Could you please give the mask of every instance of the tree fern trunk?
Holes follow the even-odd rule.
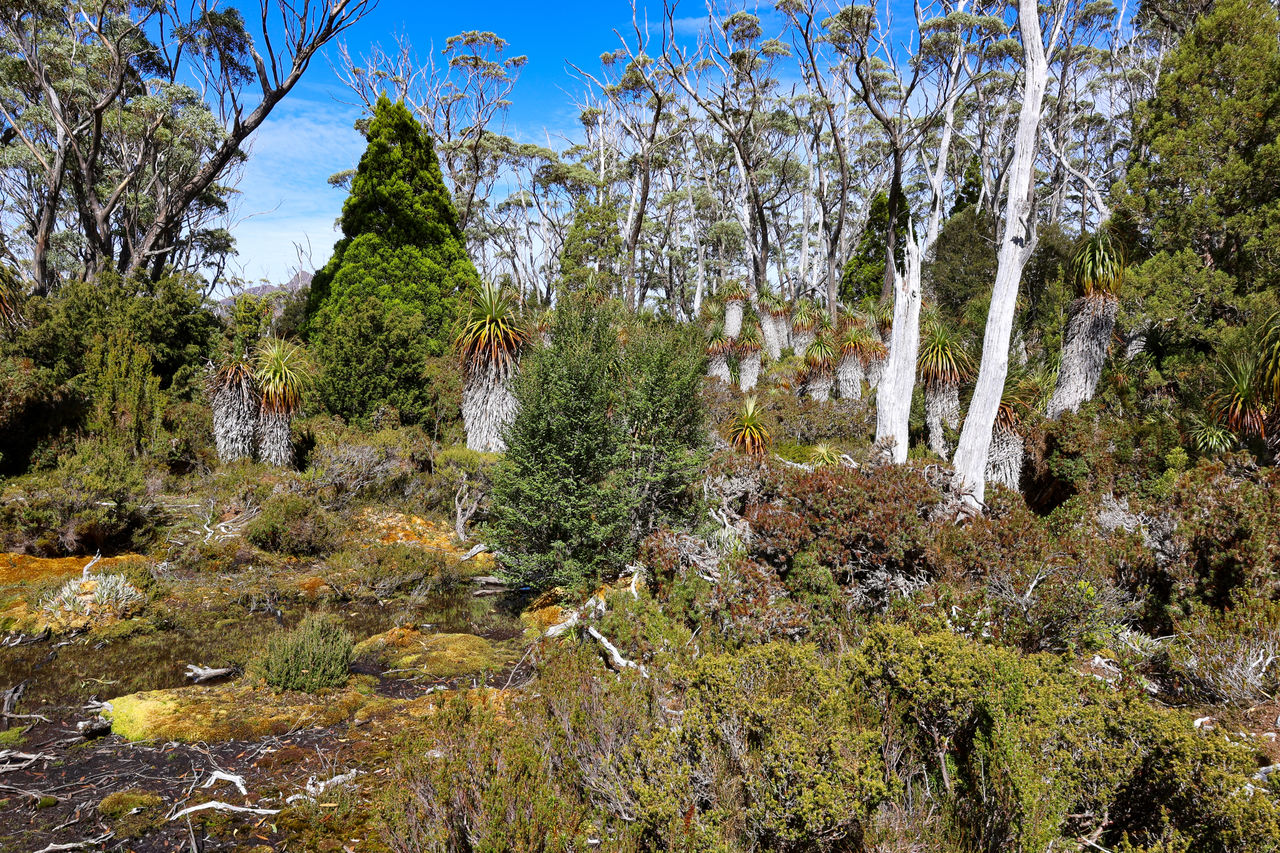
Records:
[[[836,367],[837,389],[841,399],[857,400],[861,399],[864,368],[860,358],[855,355],[846,355],[842,356]]]
[[[1047,408],[1047,417],[1055,420],[1067,411],[1076,412],[1081,405],[1093,398],[1105,361],[1118,311],[1119,300],[1107,296],[1097,297],[1082,297],[1073,303],[1064,336],[1060,369],[1054,391]]]

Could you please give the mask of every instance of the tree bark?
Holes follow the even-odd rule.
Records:
[[[739,387],[744,392],[753,390],[758,381],[761,364],[761,354],[759,350],[754,350],[744,353],[741,357],[739,367]]]
[[[224,463],[254,458],[260,404],[251,382],[247,381],[216,385],[212,395],[213,429],[218,458]]]
[[[506,451],[501,433],[514,418],[518,407],[511,389],[514,367],[501,365],[495,362],[471,369],[464,384],[462,411],[468,449],[489,453]]]
[[[1036,0],[1019,0],[1019,26],[1024,57],[1024,86],[1013,157],[1009,170],[1004,230],[999,249],[997,271],[985,332],[979,377],[955,454],[953,488],[970,511],[980,508],[984,497],[988,452],[1008,370],[1009,347],[1021,273],[1034,245],[1035,231],[1033,195],[1033,183],[1041,113],[1049,75]]]
[[[291,434],[291,415],[286,412],[265,409],[261,412],[258,436],[258,457],[262,462],[279,467],[293,467],[295,460]]]
[[[844,354],[836,366],[837,388],[840,399],[857,400],[861,399],[863,381],[865,373],[863,363],[857,355]]]
[[[1093,398],[1106,358],[1119,305],[1118,300],[1108,296],[1079,298],[1073,303],[1062,346],[1061,364],[1054,392],[1049,402],[1046,414],[1049,419],[1055,420],[1067,411],[1076,412],[1082,404]]]
[[[986,481],[999,484],[1014,491],[1020,491],[1021,474],[1025,453],[1025,442],[1020,434],[1001,425],[996,425],[991,436],[991,446],[984,474]]]

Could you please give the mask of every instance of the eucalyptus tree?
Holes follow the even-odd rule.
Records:
[[[141,271],[157,279],[174,262],[202,264],[202,252],[225,253],[231,248],[227,232],[207,226],[225,211],[228,173],[244,158],[243,144],[304,75],[317,52],[368,13],[376,0],[305,0],[299,3],[259,0],[255,35],[238,7],[221,8],[215,1],[139,3],[111,0],[96,3],[38,1],[11,6],[0,19],[0,49],[7,61],[7,76],[0,84],[0,111],[6,143],[20,148],[27,156],[11,165],[34,176],[26,184],[34,190],[24,214],[30,233],[30,272],[36,291],[49,292],[61,281],[49,258],[59,227],[69,226],[81,267],[73,273],[90,277],[112,268],[129,277]]]
[[[877,417],[876,440],[896,463],[906,462],[909,418],[917,360],[922,266],[937,238],[945,203],[946,182],[955,130],[957,104],[982,57],[982,48],[1004,29],[999,19],[970,12],[967,0],[944,0],[929,18],[921,5],[915,6],[917,37],[909,61],[904,62],[873,7],[846,7],[827,25],[834,45],[848,58],[858,83],[859,96],[882,127],[893,159],[887,222],[896,222],[897,205],[901,203],[903,169],[908,166],[922,170],[928,183],[928,213],[922,232],[909,218],[902,270],[894,271],[897,265],[895,228],[887,228],[885,302],[891,292],[893,299],[892,333],[887,361],[877,386]],[[940,128],[935,145],[925,144],[932,127]]]
[[[740,10],[722,18],[710,7],[706,27],[698,32],[696,49],[691,50],[682,45],[677,37],[673,6],[666,7],[663,62],[669,74],[723,136],[727,152],[732,158],[738,187],[731,210],[742,229],[751,262],[751,301],[768,286],[770,258],[775,245],[770,230],[770,195],[765,173],[776,156],[795,142],[794,137],[776,133],[774,121],[781,110],[776,100],[781,59],[790,55],[787,45],[777,38],[766,38],[759,16]]]
[[[992,291],[977,382],[954,455],[953,489],[969,513],[983,505],[988,455],[1008,373],[1010,343],[1022,271],[1035,246],[1037,231],[1034,198],[1035,165],[1040,145],[1040,124],[1048,81],[1049,61],[1059,43],[1071,0],[1057,0],[1044,12],[1049,32],[1042,27],[1042,10],[1036,0],[1017,0],[1017,27],[1022,56],[1019,115],[1004,194],[1003,228],[997,252],[997,272]]]

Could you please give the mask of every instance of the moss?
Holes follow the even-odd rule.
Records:
[[[198,686],[136,693],[111,700],[112,710],[106,715],[111,719],[113,732],[131,741],[147,740],[202,741],[214,742],[279,735],[303,726],[331,726],[349,718],[369,700],[367,679],[357,681],[344,688],[315,695],[292,692],[277,693],[247,680],[222,685]]]
[[[4,731],[0,731],[0,747],[11,748],[19,746],[23,743],[25,737],[26,727],[12,728]]]
[[[356,646],[354,657],[373,657],[393,670],[417,670],[432,678],[444,679],[499,669],[509,660],[507,650],[475,635],[460,633],[423,634],[411,628],[400,627],[369,638]]]
[[[113,830],[117,836],[125,838],[135,838],[162,824],[164,800],[161,796],[151,791],[140,789],[127,789],[110,794],[97,804],[99,813],[110,822]]]

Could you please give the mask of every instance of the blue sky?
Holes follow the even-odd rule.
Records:
[[[294,244],[310,244],[312,264],[320,267],[328,258],[337,233],[333,227],[346,194],[326,184],[328,175],[355,166],[363,150],[363,140],[352,126],[359,113],[328,63],[338,55],[331,47],[327,57],[316,61],[294,91],[277,106],[251,142],[251,155],[241,181],[235,232],[240,253],[238,263],[247,281],[282,281],[298,262]],[[382,0],[375,12],[343,36],[354,56],[378,41],[389,47],[397,33],[407,33],[421,56],[433,47],[438,52],[448,36],[467,30],[492,30],[510,42],[512,54],[529,56],[514,94],[506,132],[522,140],[544,142],[548,132],[553,138],[576,134],[576,112],[571,99],[581,88],[565,67],[568,60],[588,70],[598,70],[600,54],[619,46],[613,29],[630,32],[631,10],[627,0],[538,4],[505,0],[476,0],[446,3]],[[703,0],[683,0],[676,13],[691,27],[706,16]],[[656,27],[663,10],[660,3],[650,3],[651,24]]]

